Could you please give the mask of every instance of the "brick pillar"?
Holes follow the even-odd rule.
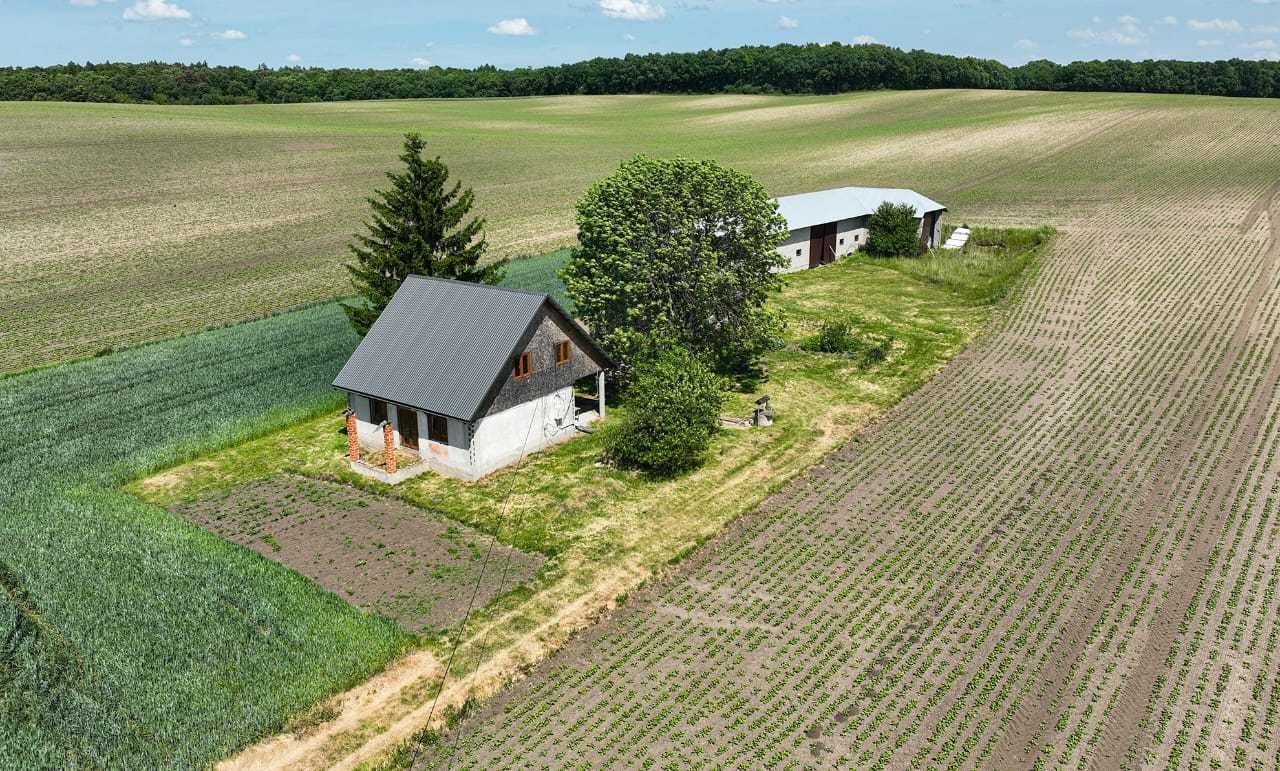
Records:
[[[350,461],[354,463],[360,461],[360,449],[358,433],[357,419],[354,411],[348,409],[345,414],[346,422],[348,453]]]
[[[387,474],[395,474],[397,469],[395,454],[394,435],[392,425],[389,421],[384,421],[383,426],[384,452],[385,460],[385,466]]]

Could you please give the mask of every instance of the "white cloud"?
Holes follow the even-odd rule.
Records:
[[[291,63],[297,63],[302,61],[302,57],[298,54],[294,53],[290,53],[286,58],[287,61]]]
[[[853,45],[863,45],[878,44],[880,41],[876,38],[870,35],[863,34],[855,37],[853,40]]]
[[[1187,21],[1187,25],[1190,29],[1198,31],[1216,31],[1233,33],[1242,31],[1243,27],[1239,21],[1232,19],[1225,19],[1216,18],[1208,20],[1191,19]]]
[[[1280,33],[1280,26],[1260,24],[1250,27],[1250,32],[1265,34],[1269,34]]]
[[[432,66],[432,61],[423,57],[415,57],[410,60],[410,63],[419,68],[426,68]]]
[[[1033,40],[1024,38],[1017,41],[1016,40],[1015,47],[1022,50],[1034,50],[1039,48],[1039,44]]]
[[[99,0],[70,0],[70,5],[80,7],[93,7],[99,5]],[[105,0],[108,2],[113,2],[113,0]]]
[[[1113,27],[1097,28],[1093,26],[1072,29],[1068,31],[1067,36],[1072,39],[1087,44],[1101,44],[1127,46],[1133,46],[1142,44],[1147,40],[1148,34],[1138,24],[1138,20],[1131,16],[1123,16],[1118,19],[1118,26]],[[1095,16],[1093,20],[1095,25],[1101,24],[1102,20]]]
[[[190,37],[184,37],[179,39],[179,44],[184,47],[192,47],[195,43],[194,39]]]
[[[629,42],[635,41],[636,39],[635,35],[629,32],[622,34],[622,39]]]
[[[667,14],[663,6],[651,3],[647,0],[597,0],[597,6],[604,15],[610,18],[620,19],[630,21],[655,21],[663,19]]]
[[[792,17],[783,15],[778,17],[777,22],[777,26],[782,29],[797,29],[800,25],[798,20]]]
[[[180,20],[192,18],[190,12],[167,0],[136,0],[133,5],[124,11],[123,16],[126,20],[145,21]]]
[[[538,34],[538,30],[524,17],[504,19],[488,27],[487,31],[492,34],[506,36],[532,36]]]
[[[1280,50],[1280,46],[1274,39],[1267,39],[1243,44],[1241,47],[1246,49],[1258,51],[1269,51]]]
[[[243,40],[248,37],[246,33],[236,29],[229,29],[219,32],[211,33],[211,37],[224,40]]]
[[[1175,16],[1169,15],[1161,18],[1157,21],[1157,24],[1169,26],[1179,25],[1179,18]]]
[[[1223,45],[1223,41],[1216,39],[1200,39],[1202,40],[1197,40],[1196,45],[1201,48],[1218,47]]]

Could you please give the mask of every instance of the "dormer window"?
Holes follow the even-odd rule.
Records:
[[[566,340],[557,343],[555,347],[555,361],[557,366],[563,365],[569,363],[571,354],[570,342]]]
[[[528,377],[533,373],[531,353],[526,352],[521,353],[513,372],[514,379],[523,379]]]

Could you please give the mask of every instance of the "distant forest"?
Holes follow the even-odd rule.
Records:
[[[25,68],[0,68],[0,101],[35,100],[201,104],[278,103],[405,98],[459,98],[578,94],[731,93],[823,94],[880,89],[962,88],[1134,92],[1262,97],[1280,97],[1280,62],[1233,60],[1211,62],[1106,60],[1059,65],[1044,59],[1013,68],[994,60],[902,50],[886,46],[831,44],[752,46],[687,53],[632,55],[537,68],[499,69],[495,67],[372,70],[362,69],[212,67],[205,64],[128,63],[78,64]]]

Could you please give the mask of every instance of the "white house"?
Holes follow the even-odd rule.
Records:
[[[783,272],[792,272],[825,265],[863,248],[868,240],[867,220],[882,203],[907,204],[913,207],[920,222],[919,233],[924,249],[940,246],[944,206],[912,190],[879,188],[844,187],[833,189],[781,197],[777,199],[780,214],[787,220],[790,235],[778,250],[789,262]]]
[[[465,479],[477,479],[532,452],[571,438],[605,412],[604,373],[610,360],[579,324],[545,294],[412,275],[407,278],[335,379],[333,387],[346,392],[360,448],[383,451],[388,434],[395,447],[421,458],[414,471],[429,469]],[[576,395],[574,384],[595,376],[594,399]]]

